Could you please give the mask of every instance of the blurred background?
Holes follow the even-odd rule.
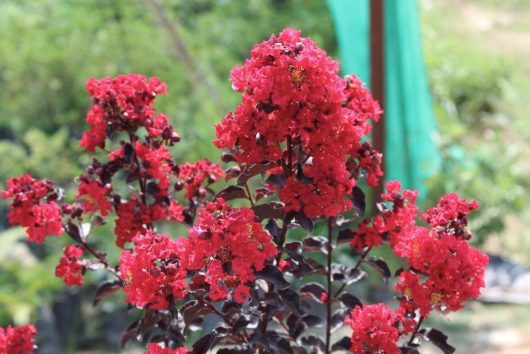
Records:
[[[168,95],[157,100],[157,109],[169,115],[183,139],[173,151],[181,162],[205,157],[218,161],[218,153],[212,144],[215,123],[238,104],[239,95],[230,89],[229,70],[243,63],[252,46],[288,26],[300,29],[345,65],[344,74],[354,71],[369,82],[368,3],[352,6],[348,0],[160,0],[1,0],[0,7],[0,189],[8,178],[27,171],[40,178],[48,177],[66,188],[71,197],[75,179],[91,157],[83,156],[77,142],[83,130],[86,111],[90,102],[84,88],[87,79],[133,72],[159,77],[169,85]],[[408,143],[406,155],[428,150],[429,169],[419,163],[398,166],[394,158],[385,160],[391,177],[418,171],[419,178],[404,183],[424,191],[423,206],[433,205],[444,192],[453,191],[478,200],[482,208],[472,216],[473,242],[492,255],[483,297],[459,313],[433,316],[431,324],[446,331],[450,343],[467,353],[530,353],[530,177],[530,16],[530,0],[432,0],[408,1],[386,0],[385,25],[403,29],[400,39],[388,35],[385,43],[388,127],[399,127]],[[0,325],[38,321],[40,353],[118,353],[120,332],[131,320],[117,293],[94,310],[91,304],[93,290],[101,278],[91,273],[88,287],[67,289],[52,275],[65,240],[55,239],[38,248],[25,243],[22,229],[8,227],[6,202],[0,200]],[[392,91],[391,80],[417,83],[418,96],[400,97],[401,88]],[[402,105],[421,106],[425,109],[419,116],[391,111],[391,95]],[[98,230],[100,244],[113,244],[112,226]],[[403,59],[395,66],[389,61],[396,49]],[[389,133],[385,139],[387,149],[397,148]],[[424,126],[426,134],[415,133],[411,126]],[[410,48],[417,48],[417,56],[407,57]],[[388,75],[398,72],[403,75],[393,79]],[[131,346],[124,353],[140,352]]]

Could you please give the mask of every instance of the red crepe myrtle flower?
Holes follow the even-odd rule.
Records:
[[[294,177],[290,177],[285,185],[279,192],[280,199],[285,202],[287,211],[299,211],[303,208],[306,215],[311,218],[319,216],[335,216],[352,208],[352,203],[350,199],[345,199],[344,196],[349,194],[356,181],[350,178],[344,164],[337,164],[336,161],[330,159],[326,161],[320,161],[310,165],[306,165],[304,172],[305,176],[311,179],[312,183],[301,182]]]
[[[156,343],[150,343],[149,345],[148,343],[147,351],[144,352],[144,354],[192,354],[184,347],[180,347],[175,349],[165,348]]]
[[[161,114],[155,115],[153,105],[158,94],[166,94],[166,84],[155,77],[148,79],[141,75],[135,74],[129,74],[112,78],[106,77],[99,80],[92,78],[88,80],[86,87],[92,99],[93,103],[87,115],[86,119],[91,129],[83,134],[80,145],[88,151],[93,152],[97,146],[103,148],[108,131],[133,131],[140,127],[145,127],[152,138],[160,137],[164,140],[174,142],[179,140],[178,136],[171,125],[167,122],[167,117]]]
[[[139,142],[136,142],[135,149],[137,155],[146,169],[147,173],[150,178],[158,180],[158,187],[165,196],[170,183],[169,176],[171,175],[172,167],[172,161],[173,159],[170,152],[164,145],[157,148],[153,148]]]
[[[353,236],[350,245],[359,252],[366,247],[372,247],[380,245],[386,239],[394,248],[400,242],[408,237],[411,233],[410,229],[415,227],[418,210],[415,204],[418,192],[409,190],[401,190],[401,184],[396,181],[388,181],[385,187],[385,191],[382,195],[382,200],[389,203],[384,208],[380,214],[371,219],[367,218],[360,223],[357,229],[352,231]]]
[[[233,113],[228,114],[216,128],[217,140],[213,142],[217,147],[231,149],[240,163],[258,163],[265,160],[272,161],[285,160],[288,181],[280,191],[280,198],[286,205],[286,211],[303,209],[307,217],[334,216],[351,209],[351,201],[346,199],[360,174],[360,169],[368,168],[369,183],[373,184],[382,173],[376,164],[382,159],[376,153],[362,148],[361,139],[371,131],[369,119],[377,120],[382,111],[357,78],[352,76],[345,79],[339,77],[338,64],[310,39],[301,37],[300,32],[287,28],[278,35],[254,47],[244,66],[233,69],[231,73],[233,88],[242,94],[241,103]]]
[[[186,191],[185,198],[190,198],[197,194],[203,196],[207,193],[203,186],[203,181],[208,181],[209,184],[217,181],[224,176],[224,171],[219,165],[211,162],[207,159],[199,160],[194,163],[185,163],[179,166],[180,169],[178,177],[183,184],[183,187]]]
[[[177,299],[183,298],[187,292],[187,285],[185,281],[188,272],[180,265],[185,255],[187,240],[183,238],[176,240],[171,240],[165,235],[156,234],[149,230],[133,238],[134,249],[123,251],[120,258],[120,272],[124,283],[123,290],[127,297],[125,301],[138,307],[146,307],[152,309],[164,309],[168,307],[170,298]]]
[[[133,199],[122,203],[118,206],[116,214],[118,216],[115,222],[116,245],[122,249],[127,242],[132,242],[133,237],[140,233],[145,233],[153,223],[162,220],[173,220],[181,222],[185,219],[183,213],[184,207],[174,200],[170,202],[169,206],[158,203],[148,205],[144,205],[138,199]]]
[[[57,199],[52,182],[45,180],[36,180],[30,174],[25,174],[20,176],[11,178],[7,182],[7,190],[2,192],[3,199],[13,199],[8,216],[9,222],[13,225],[18,225],[27,228],[28,241],[40,244],[44,242],[47,235],[62,235],[63,229],[61,218],[61,210],[57,203],[51,199]]]
[[[81,178],[81,182],[78,188],[77,198],[83,198],[84,200],[82,206],[84,212],[92,212],[99,211],[102,216],[107,216],[110,211],[112,211],[112,205],[108,198],[111,189],[110,185],[104,187],[100,182],[87,178]]]
[[[467,215],[474,210],[478,208],[478,201],[468,201],[464,199],[460,199],[456,193],[448,193],[441,198],[436,207],[430,208],[426,212],[422,213],[422,217],[428,222],[431,227],[437,230],[442,234],[444,233],[451,234],[458,238],[469,240],[472,235],[466,229],[468,222]]]
[[[0,327],[0,354],[30,354],[34,353],[35,346],[34,341],[34,337],[37,331],[34,325],[26,325],[18,327],[11,327],[9,325],[5,328]]]
[[[83,274],[85,269],[85,265],[79,261],[83,254],[83,249],[74,245],[68,245],[64,251],[64,256],[61,257],[60,261],[55,270],[55,275],[60,278],[63,278],[64,283],[69,286],[79,285],[83,285]]]
[[[400,334],[399,327],[401,316],[394,312],[386,304],[375,304],[373,305],[358,306],[354,308],[349,317],[347,317],[345,323],[351,327],[353,331],[350,351],[356,354],[374,353],[397,354],[401,353],[397,345]]]
[[[467,242],[452,235],[447,234],[440,237],[436,232],[421,227],[417,227],[412,237],[407,242],[409,247],[399,247],[398,254],[407,259],[409,265],[414,271],[403,272],[400,276],[400,282],[396,286],[396,290],[404,295],[402,301],[413,303],[415,307],[419,309],[422,316],[427,317],[431,310],[445,311],[447,310],[456,311],[462,308],[464,302],[470,299],[477,298],[480,294],[480,289],[485,286],[483,278],[486,266],[488,262],[488,257],[480,251],[469,246]]]
[[[237,209],[230,206],[222,198],[214,202],[207,202],[199,214],[196,224],[189,232],[189,249],[187,261],[187,267],[192,270],[200,270],[204,269],[207,282],[210,286],[210,298],[215,301],[228,297],[229,289],[236,288],[233,296],[235,301],[242,303],[248,298],[249,294],[247,284],[255,279],[254,272],[262,270],[266,260],[275,255],[276,250],[270,236],[263,228],[261,223],[254,221],[254,212],[246,207]]]

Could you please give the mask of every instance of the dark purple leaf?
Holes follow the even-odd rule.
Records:
[[[262,270],[254,273],[257,278],[265,280],[277,286],[281,289],[288,287],[290,283],[286,281],[283,274],[279,269],[274,266],[270,265],[266,265]]]
[[[363,261],[371,266],[381,274],[383,278],[385,283],[389,283],[388,282],[391,276],[391,272],[388,266],[385,261],[379,258],[370,258]]]
[[[68,223],[66,225],[66,233],[75,241],[79,243],[81,243],[85,240],[82,240],[80,231],[78,225],[77,225],[70,221],[68,221]]]
[[[347,336],[346,336],[344,337],[343,337],[338,341],[332,345],[331,349],[333,350],[331,351],[340,351],[344,350],[348,351],[351,347],[351,338]]]
[[[345,306],[350,309],[352,309],[357,306],[362,306],[362,304],[358,298],[348,293],[343,293],[338,298],[341,303]]]
[[[309,218],[301,211],[297,213],[296,212],[295,218],[297,223],[308,232],[312,232],[314,227],[313,222],[310,218]]]
[[[302,344],[311,348],[317,350],[317,353],[324,353],[325,351],[325,344],[322,339],[319,338],[313,335],[309,335],[311,336],[306,336],[301,338],[301,342]]]
[[[286,179],[283,174],[272,174],[266,179],[265,183],[268,184],[272,185],[278,188],[279,189],[283,188],[286,182]]]
[[[347,229],[343,229],[338,233],[337,244],[350,243],[353,237],[353,234],[351,230]]]
[[[208,352],[212,347],[215,343],[216,339],[216,333],[214,332],[210,332],[202,337],[193,344],[193,352],[196,354],[204,354]]]
[[[229,153],[224,152],[221,156],[221,160],[226,163],[230,162],[234,162],[237,161],[234,155]]]
[[[319,251],[327,255],[328,253],[328,249],[329,243],[327,239],[325,237],[321,236],[310,236],[305,238],[304,238],[303,242],[304,246],[304,251],[308,252],[312,252]]]
[[[310,294],[315,301],[321,302],[321,298],[322,294],[327,293],[326,291],[321,284],[312,282],[314,283],[310,283],[306,284],[300,288],[300,292],[303,294]]]
[[[137,328],[139,321],[134,321],[122,334],[120,340],[120,347],[123,349],[127,343],[129,341],[137,336]]]
[[[101,285],[96,289],[93,301],[93,306],[95,306],[101,301],[115,292],[121,287],[121,282],[117,281],[112,281],[114,282],[108,282],[104,283]]]
[[[297,292],[295,292],[292,288],[288,287],[287,288],[281,289],[278,292],[281,298],[285,303],[285,304],[289,306],[294,313],[298,315],[302,315],[304,311],[303,310],[301,306],[300,297]]]
[[[304,315],[300,320],[305,326],[306,329],[315,327],[319,328],[323,326],[324,326],[325,322],[324,319],[318,316],[314,315]]]
[[[273,240],[276,245],[280,245],[281,239],[280,240],[281,235],[281,231],[276,222],[274,219],[269,219],[269,220],[266,225],[265,228],[271,235]]]
[[[126,163],[131,163],[134,157],[135,153],[134,147],[129,143],[126,143],[123,148],[125,160],[128,162]]]
[[[363,218],[366,210],[366,199],[365,195],[363,191],[359,186],[355,186],[352,191],[352,197],[353,205],[358,212],[359,217]]]
[[[284,213],[284,204],[279,202],[270,202],[270,203],[258,205],[253,206],[252,208],[255,214],[260,220],[269,219],[283,219]]]
[[[334,313],[332,317],[331,324],[332,331],[334,331],[344,326],[344,321],[346,317],[350,312],[351,310],[347,308],[338,308]]]
[[[137,334],[142,336],[149,332],[152,328],[156,326],[159,321],[163,319],[163,315],[158,312],[154,311],[148,311],[144,314],[144,318],[140,320],[140,322],[137,328]]]
[[[160,188],[159,188],[157,183],[152,181],[148,183],[146,188],[146,192],[152,195],[157,195],[159,192],[160,194]]]
[[[245,185],[248,180],[252,177],[258,174],[264,173],[276,165],[275,162],[268,162],[266,161],[261,163],[255,164],[247,165],[238,178],[237,183],[237,185],[241,186]]]
[[[435,345],[446,354],[450,354],[454,353],[456,349],[452,346],[447,343],[448,336],[442,332],[436,329],[432,328],[426,328],[419,331],[419,332],[425,339],[429,341]]]
[[[240,175],[241,171],[240,167],[239,166],[235,166],[225,170],[225,180],[227,181]]]
[[[186,324],[192,323],[194,319],[202,315],[208,314],[214,312],[208,305],[203,303],[196,300],[192,300],[183,305],[181,310]]]
[[[248,198],[245,191],[241,187],[233,186],[229,186],[221,191],[214,197],[214,201],[220,198],[225,200],[227,201],[235,199],[244,199]]]
[[[349,267],[341,264],[333,263],[332,266],[332,277],[334,281],[338,281],[344,284],[348,285],[356,282],[360,280],[364,277],[365,273],[358,268],[353,267]]]

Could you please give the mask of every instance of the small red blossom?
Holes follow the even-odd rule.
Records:
[[[158,188],[163,195],[167,195],[167,190],[169,187],[170,182],[169,177],[171,175],[172,167],[172,161],[173,159],[170,152],[164,145],[157,148],[153,148],[139,142],[136,142],[135,147],[135,152],[140,159],[147,172],[149,178],[156,179],[158,180]]]
[[[375,305],[356,306],[353,310],[348,318],[344,322],[351,327],[353,331],[350,351],[356,354],[376,353],[395,354],[401,353],[397,344],[400,334],[399,329],[399,325],[401,321],[401,316],[394,312],[386,304],[373,304]]]
[[[150,343],[149,345],[148,343],[147,351],[144,352],[144,354],[190,354],[193,352],[189,352],[185,347],[180,347],[175,349],[165,348],[156,343]]]
[[[148,79],[141,75],[133,74],[119,76],[114,78],[106,77],[99,80],[92,78],[88,80],[86,88],[92,99],[92,105],[87,115],[86,121],[91,128],[83,134],[80,144],[85,150],[92,152],[98,147],[103,148],[108,134],[117,131],[134,131],[141,127],[146,128],[151,138],[158,138],[172,144],[180,139],[168,121],[166,116],[162,114],[156,114],[153,105],[158,94],[166,94],[166,84],[155,77]]]
[[[436,233],[427,229],[418,227],[414,235],[406,242],[410,245],[401,249],[399,255],[406,258],[411,268],[424,276],[423,280],[417,275],[410,273],[413,271],[403,272],[400,276],[400,282],[396,286],[396,290],[405,295],[403,301],[413,303],[419,309],[422,316],[427,317],[431,310],[445,311],[446,310],[457,311],[461,309],[465,301],[476,298],[480,295],[480,290],[484,285],[484,276],[485,268],[488,263],[488,257],[478,250],[471,247],[465,240],[457,238],[452,235],[445,235],[439,238]]]
[[[64,283],[69,286],[79,285],[83,285],[83,274],[85,270],[85,265],[79,261],[83,254],[83,249],[74,245],[70,245],[65,248],[63,257],[61,257],[60,261],[55,270],[55,275],[60,278],[63,278]]]
[[[145,205],[140,201],[136,199],[131,200],[122,202],[117,209],[117,218],[115,222],[116,245],[122,249],[127,242],[131,242],[134,237],[139,233],[145,233],[151,225],[160,220],[173,220],[181,222],[185,219],[183,213],[184,207],[174,200],[170,202],[169,206],[159,203]]]
[[[381,215],[377,215],[372,219],[367,218],[363,220],[356,229],[352,231],[351,247],[359,251],[366,247],[372,247],[379,246],[383,241],[387,240],[392,246],[399,256],[399,252],[396,249],[408,243],[401,244],[402,241],[407,240],[410,234],[416,225],[416,218],[418,210],[415,204],[418,192],[409,190],[402,190],[400,182],[394,181],[388,181],[385,187],[385,190],[381,197],[388,205],[382,210]]]
[[[51,235],[57,236],[63,234],[62,217],[61,209],[58,204],[54,201],[57,197],[52,182],[45,180],[36,180],[30,174],[26,174],[12,178],[7,181],[7,190],[2,192],[3,199],[13,199],[8,216],[9,222],[13,225],[19,225],[27,229],[28,241],[40,244],[44,242],[46,236]]]
[[[292,265],[292,262],[289,260],[280,259],[278,263],[278,269],[283,272],[284,272],[289,269]]]
[[[92,212],[99,211],[103,217],[107,216],[110,211],[112,211],[112,205],[109,199],[109,195],[111,191],[110,185],[104,187],[100,182],[87,178],[81,178],[81,182],[78,188],[77,197],[85,199],[82,205],[84,212]]]
[[[236,302],[243,303],[249,295],[247,284],[255,279],[254,272],[262,270],[266,260],[276,254],[276,249],[269,234],[264,230],[261,223],[254,221],[254,212],[246,207],[237,209],[230,206],[223,199],[219,199],[215,202],[207,202],[199,214],[196,224],[189,232],[189,249],[187,261],[187,267],[191,270],[205,270],[206,281],[210,286],[210,298],[215,301],[228,297],[229,289],[235,289],[233,297]]]
[[[123,251],[120,258],[120,273],[124,283],[123,290],[127,297],[125,301],[138,307],[144,307],[152,309],[165,309],[169,306],[168,298],[181,299],[187,294],[187,284],[185,280],[188,272],[180,265],[185,255],[187,239],[170,240],[166,235],[156,234],[149,230],[142,234],[133,237],[134,249]]]
[[[35,350],[34,336],[36,335],[37,331],[34,325],[26,325],[18,327],[13,327],[9,325],[5,328],[0,327],[0,354],[33,354]]]
[[[186,191],[185,198],[190,198],[198,194],[198,196],[203,196],[207,193],[202,183],[206,180],[209,184],[217,181],[224,176],[224,171],[219,165],[211,162],[206,159],[204,160],[199,160],[194,163],[185,163],[179,166],[180,169],[178,177],[183,184],[183,187]]]
[[[467,215],[474,210],[478,208],[478,202],[474,200],[472,201],[468,201],[464,199],[460,199],[456,193],[448,193],[441,198],[436,207],[430,208],[426,212],[422,213],[422,217],[428,222],[431,227],[443,233],[451,234],[458,238],[468,240],[472,237],[471,233],[466,230],[468,223]]]

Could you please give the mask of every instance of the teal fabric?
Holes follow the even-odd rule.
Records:
[[[333,17],[338,42],[341,67],[342,73],[345,75],[354,73],[357,76],[364,82],[369,82],[370,78],[370,64],[369,35],[369,4],[368,0],[329,0],[328,5]]]
[[[384,117],[386,130],[384,158],[386,166],[385,179],[390,180],[398,179],[407,188],[418,189],[424,196],[426,179],[438,170],[440,165],[440,157],[435,141],[436,128],[422,54],[417,1],[413,0],[386,0],[384,4],[385,44],[385,88]],[[328,0],[328,5],[333,17],[340,50],[340,57],[343,73],[356,73],[367,83],[369,68],[369,0]]]

